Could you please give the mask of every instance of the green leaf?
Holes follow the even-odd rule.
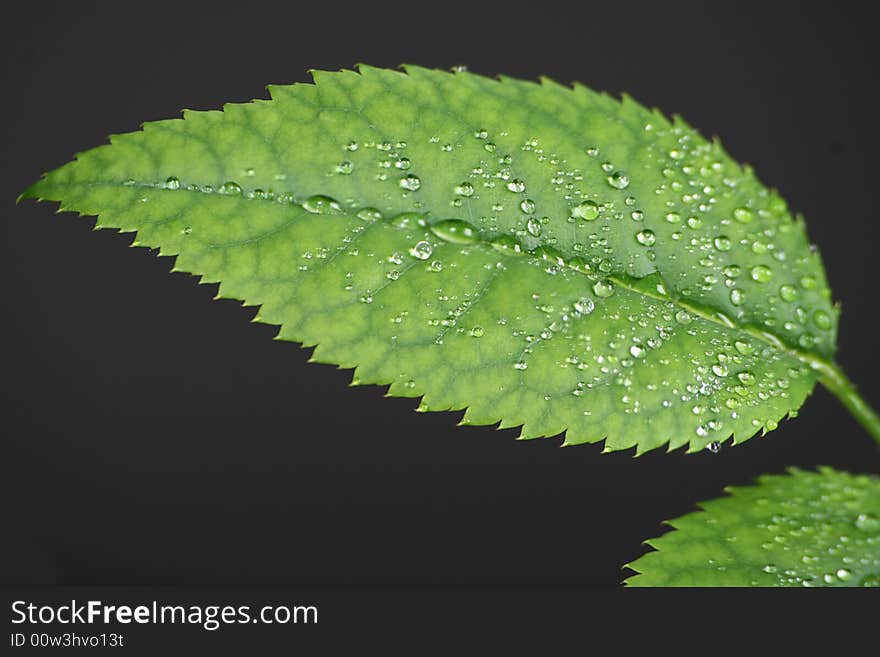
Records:
[[[138,232],[135,243],[176,257],[175,269],[195,273],[205,282],[221,282],[219,295],[261,306],[259,320],[280,326],[279,338],[316,346],[313,360],[356,369],[355,382],[389,385],[389,395],[422,397],[422,410],[466,409],[462,423],[521,426],[523,439],[565,433],[565,445],[606,440],[606,449],[705,448],[733,436],[735,443],[772,428],[799,408],[818,379],[814,367],[833,357],[837,320],[820,258],[809,244],[802,220],[793,218],[781,197],[678,118],[671,121],[625,97],[620,101],[584,88],[407,68],[406,73],[361,66],[358,72],[314,72],[315,84],[270,87],[272,100],[225,106],[223,111],[185,111],[183,119],[146,123],[141,132],[117,136],[41,179],[22,196],[60,201],[63,209],[99,216],[97,227]]]
[[[657,550],[647,553],[627,566],[639,573],[625,582],[635,586],[880,586],[880,478],[863,475],[854,475],[825,467],[813,472],[792,469],[788,475],[768,475],[761,477],[756,486],[727,488],[730,496],[702,503],[702,510],[668,522],[675,530],[646,543]]]

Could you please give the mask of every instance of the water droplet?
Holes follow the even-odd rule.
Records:
[[[716,376],[721,377],[726,377],[728,374],[728,368],[723,364],[717,363],[712,366],[712,371]]]
[[[694,320],[689,313],[683,310],[680,310],[675,314],[675,318],[678,323],[685,325],[689,324]]]
[[[606,180],[611,187],[620,190],[627,188],[629,186],[630,182],[629,178],[624,173],[617,171],[608,176]]]
[[[411,163],[410,159],[405,157],[401,157],[396,160],[394,164],[395,168],[402,170],[409,170],[411,167]]]
[[[474,326],[470,331],[470,335],[477,338],[481,337],[484,335],[484,331],[483,327],[479,326]]]
[[[738,352],[743,355],[747,355],[751,354],[754,350],[753,346],[749,342],[738,340],[733,344]]]
[[[417,227],[425,227],[427,224],[426,215],[414,212],[407,212],[396,215],[390,219],[390,223],[397,228],[406,229]]]
[[[642,358],[645,354],[645,349],[638,345],[632,345],[629,349],[630,354],[635,358]]]
[[[339,163],[335,168],[336,173],[344,175],[348,175],[352,173],[354,166],[351,161],[346,160]]]
[[[635,221],[642,221],[644,217],[644,213],[640,210],[636,210],[631,212],[631,219]]]
[[[535,212],[536,206],[535,202],[530,199],[525,199],[520,203],[520,207],[523,213],[527,214],[531,214]]]
[[[475,190],[472,184],[468,182],[463,182],[455,187],[455,193],[461,196],[465,197],[469,197],[473,196]]]
[[[239,195],[242,191],[240,186],[236,182],[232,181],[229,181],[224,183],[219,187],[218,191],[220,194],[233,195]]]
[[[582,315],[587,315],[593,312],[595,305],[591,298],[584,297],[579,299],[574,303],[574,307],[577,312]]]
[[[166,189],[172,190],[176,190],[180,188],[180,182],[178,178],[172,176],[167,178],[164,185]]]
[[[813,315],[813,322],[819,329],[824,330],[829,330],[832,326],[832,322],[831,318],[828,313],[822,310],[817,310]]]
[[[433,250],[432,245],[428,242],[423,240],[416,243],[409,251],[412,256],[421,260],[427,260],[432,254]]]
[[[590,200],[585,200],[572,208],[571,213],[572,217],[586,221],[593,221],[599,216],[599,208],[597,204]]]
[[[314,214],[331,214],[340,212],[341,209],[337,201],[329,197],[320,195],[316,195],[308,198],[303,202],[302,207],[307,211]]]
[[[421,181],[416,175],[412,174],[408,174],[399,180],[400,187],[406,190],[411,191],[417,191],[421,186]]]
[[[607,279],[602,279],[595,282],[592,287],[594,294],[598,297],[603,298],[607,298],[613,295],[614,291],[614,287],[613,282]]]
[[[737,374],[738,380],[744,385],[751,386],[756,383],[756,378],[752,372],[744,371]]]
[[[528,233],[535,237],[539,237],[542,231],[542,227],[541,223],[537,218],[533,217],[529,217],[527,224],[527,229]]]
[[[446,241],[459,244],[472,244],[479,241],[475,228],[469,223],[462,220],[454,219],[445,219],[428,226],[432,233]]]
[[[796,288],[791,285],[785,284],[780,287],[779,291],[779,295],[781,299],[787,302],[791,302],[795,301],[798,297],[798,293]]]
[[[771,280],[773,273],[769,267],[762,265],[757,265],[750,270],[751,278],[755,281],[761,283],[766,283]]]
[[[731,303],[735,306],[739,306],[743,304],[745,295],[741,290],[737,289],[733,289],[730,293],[730,299]]]
[[[855,521],[855,525],[859,530],[869,532],[875,532],[880,531],[880,518],[869,513],[863,513],[858,515]]]
[[[732,242],[727,236],[721,235],[714,239],[714,245],[717,250],[722,252],[730,250],[732,246]]]
[[[635,237],[639,244],[646,246],[650,246],[654,245],[656,241],[656,237],[653,231],[646,229],[637,233]]]
[[[353,152],[358,150],[359,146],[357,142],[355,141],[350,141],[346,146],[346,150]]]
[[[748,223],[752,221],[754,217],[754,212],[746,207],[741,207],[734,210],[733,215],[736,220],[741,223]]]
[[[506,187],[509,191],[513,192],[518,193],[525,191],[525,183],[519,179],[515,179],[506,183]]]
[[[363,208],[357,211],[356,216],[360,219],[366,221],[376,221],[382,219],[382,214],[378,209],[372,208]]]
[[[517,256],[524,255],[521,244],[513,236],[504,234],[499,236],[491,242],[491,246],[498,251],[508,256]]]
[[[815,289],[817,282],[815,278],[811,276],[805,276],[800,279],[800,284],[803,289]]]
[[[712,453],[718,453],[721,448],[721,443],[718,441],[713,441],[706,445],[706,449]]]

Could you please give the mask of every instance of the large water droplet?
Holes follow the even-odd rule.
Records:
[[[654,245],[656,241],[656,237],[653,231],[646,229],[645,230],[639,231],[636,235],[636,239],[639,244],[646,246],[650,246]]]
[[[752,221],[754,217],[754,212],[750,209],[743,207],[735,209],[733,213],[736,220],[742,223],[748,223]]]
[[[572,217],[586,221],[593,221],[599,216],[599,206],[593,201],[589,200],[585,200],[572,208],[571,213]]]
[[[411,191],[417,191],[421,186],[421,181],[416,175],[412,174],[408,174],[399,180],[400,187],[406,190]]]
[[[429,226],[429,229],[437,236],[446,241],[459,244],[473,244],[478,242],[479,240],[476,230],[470,223],[457,219],[446,219],[435,223]]]
[[[237,183],[232,181],[229,181],[224,183],[219,187],[218,191],[220,194],[231,195],[238,195],[242,192],[241,188]]]
[[[751,278],[755,281],[761,283],[766,283],[770,281],[773,275],[772,271],[769,267],[762,265],[757,265],[750,270]]]
[[[463,182],[455,187],[455,193],[461,196],[465,197],[469,197],[473,196],[475,190],[472,184],[468,182]]]
[[[331,214],[340,212],[341,208],[337,201],[329,197],[321,195],[315,195],[308,198],[302,203],[302,207],[307,211],[314,214]]]

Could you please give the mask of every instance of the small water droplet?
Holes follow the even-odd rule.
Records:
[[[646,229],[638,232],[635,237],[638,243],[646,246],[650,246],[654,245],[656,241],[656,237],[653,231]]]
[[[721,443],[718,441],[713,441],[706,445],[706,449],[712,453],[718,453],[721,448]]]
[[[428,241],[423,240],[416,243],[409,251],[412,256],[421,260],[426,260],[433,254],[433,247]]]
[[[609,185],[614,188],[620,190],[627,188],[629,186],[630,182],[629,178],[624,173],[617,171],[608,176],[606,179]]]
[[[869,532],[875,532],[880,531],[880,518],[869,513],[861,513],[856,518],[855,525],[859,530]]]
[[[739,306],[744,303],[745,297],[744,293],[740,290],[735,288],[730,293],[730,299],[731,303],[735,306]]]
[[[172,190],[176,190],[180,188],[180,182],[178,178],[172,176],[167,178],[164,185],[166,189]]]

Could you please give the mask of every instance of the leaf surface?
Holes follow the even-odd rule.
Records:
[[[655,549],[627,566],[640,574],[629,578],[626,584],[636,586],[880,586],[880,478],[863,475],[854,475],[822,467],[818,473],[794,469],[787,475],[769,475],[761,477],[756,486],[728,488],[729,496],[700,504],[702,510],[667,522],[675,530],[646,543]]]
[[[221,284],[219,295],[261,306],[259,320],[280,326],[279,338],[316,346],[314,360],[353,369],[358,383],[389,385],[390,395],[421,397],[423,410],[466,409],[463,423],[520,426],[524,439],[565,433],[566,445],[606,440],[606,449],[713,446],[731,436],[738,443],[797,411],[817,380],[810,363],[832,358],[838,321],[819,256],[810,247],[802,220],[792,217],[781,197],[678,118],[672,121],[626,97],[619,101],[576,84],[572,89],[547,80],[535,83],[407,67],[406,73],[361,66],[358,72],[314,72],[315,83],[270,87],[271,98],[143,125],[143,131],[117,136],[41,179],[22,196],[60,201],[63,209],[98,216],[97,227],[137,232],[136,243],[176,257],[175,268]]]

